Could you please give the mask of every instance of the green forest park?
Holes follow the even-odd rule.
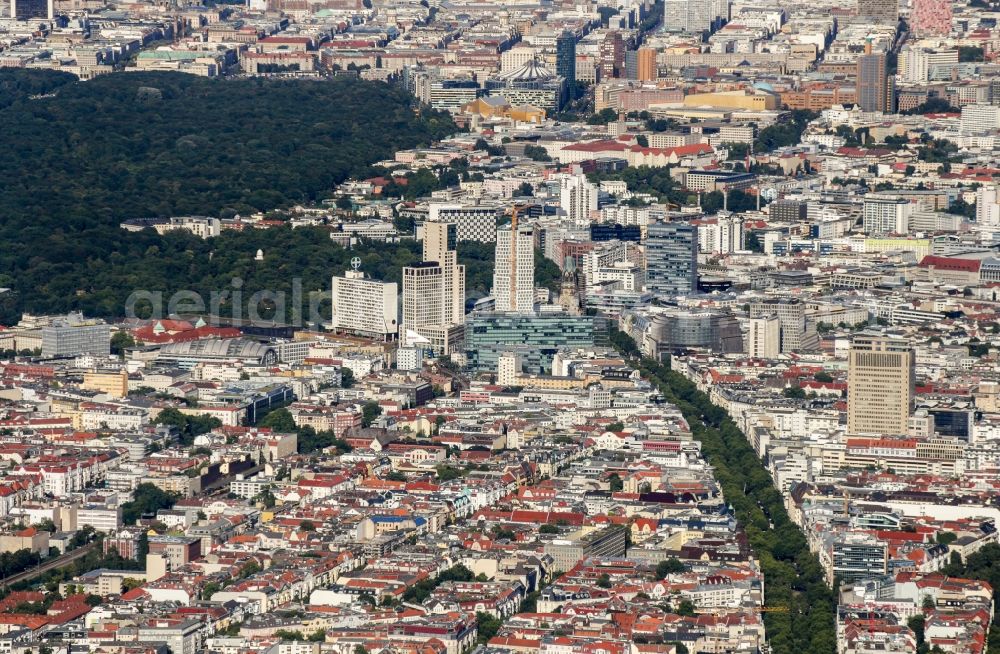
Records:
[[[352,256],[361,255],[372,276],[387,275],[419,256],[411,244],[393,248],[363,246],[351,254],[332,244],[324,229],[248,231],[205,242],[188,234],[127,233],[118,227],[124,219],[198,214],[216,216],[243,214],[322,200],[344,179],[386,172],[370,166],[402,149],[429,145],[457,130],[447,114],[419,108],[405,91],[380,83],[356,81],[209,80],[179,73],[108,75],[84,83],[58,71],[0,70],[0,118],[9,128],[0,157],[5,182],[0,186],[0,288],[12,289],[0,296],[0,325],[16,321],[21,311],[58,312],[76,309],[95,316],[120,317],[127,297],[135,289],[159,289],[166,296],[178,289],[221,289],[235,277],[243,277],[248,295],[259,289],[287,290],[292,276],[301,277],[305,291],[327,289],[331,272],[344,269]],[[258,247],[283,254],[263,264],[252,261]]]

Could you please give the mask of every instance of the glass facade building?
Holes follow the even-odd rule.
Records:
[[[563,78],[567,82],[568,86],[567,99],[572,100],[575,88],[576,72],[576,36],[569,31],[565,31],[560,34],[556,41],[556,67],[557,75]]]
[[[539,314],[488,313],[470,316],[466,323],[465,344],[467,365],[473,372],[496,371],[499,356],[505,352],[514,352],[520,355],[525,372],[532,374],[550,373],[553,358],[560,349],[568,347],[589,347],[608,344],[608,325],[606,319],[590,316],[575,316],[561,313]]]
[[[657,295],[686,295],[696,292],[698,279],[697,268],[698,227],[687,222],[659,222],[648,225],[646,245],[647,277],[647,290]]]
[[[732,314],[715,311],[692,311],[670,307],[642,307],[623,313],[623,328],[637,343],[645,355],[658,359],[677,350],[696,348],[705,348],[721,354],[739,353],[744,351],[743,337],[738,320]]]
[[[594,223],[590,225],[591,240],[595,242],[600,242],[614,240],[633,242],[640,243],[642,231],[640,225],[625,225],[614,223]]]
[[[873,579],[884,576],[888,571],[888,560],[886,543],[870,537],[848,534],[832,544],[833,577],[839,579],[843,582],[852,582]]]

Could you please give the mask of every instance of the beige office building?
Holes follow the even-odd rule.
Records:
[[[493,282],[493,292],[497,312],[532,313],[534,306],[534,240],[532,228],[528,226],[498,229]]]
[[[464,328],[465,266],[457,264],[456,241],[456,227],[455,223],[429,222],[423,225],[423,262],[403,268],[403,308],[400,339],[404,346],[423,344],[430,347],[436,355],[447,355],[460,347]]]
[[[848,396],[848,434],[904,435],[908,433],[908,421],[912,411],[915,381],[914,368],[914,353],[909,344],[902,340],[876,336],[859,335],[854,338],[849,355]]]
[[[781,322],[777,315],[772,315],[753,318],[750,319],[746,351],[751,358],[773,359],[778,357],[781,351]]]
[[[640,47],[637,53],[637,78],[641,81],[654,81],[658,78],[657,57],[657,52],[654,48],[646,47]]]
[[[773,315],[778,317],[780,324],[780,353],[818,350],[819,340],[815,327],[806,315],[806,307],[804,303],[796,299],[773,298],[751,303],[750,308],[750,319],[769,317]]]
[[[85,373],[81,388],[108,394],[111,398],[122,398],[128,395],[128,373],[124,370],[94,370]]]

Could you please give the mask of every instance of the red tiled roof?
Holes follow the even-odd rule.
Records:
[[[964,259],[927,255],[921,261],[919,265],[922,267],[932,267],[936,269],[959,271],[974,273],[980,270],[981,260]]]

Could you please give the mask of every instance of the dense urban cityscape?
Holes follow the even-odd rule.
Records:
[[[0,12],[0,376],[0,653],[18,654],[1000,654],[1000,314],[1000,7],[992,0],[758,0],[132,0],[3,0]]]

